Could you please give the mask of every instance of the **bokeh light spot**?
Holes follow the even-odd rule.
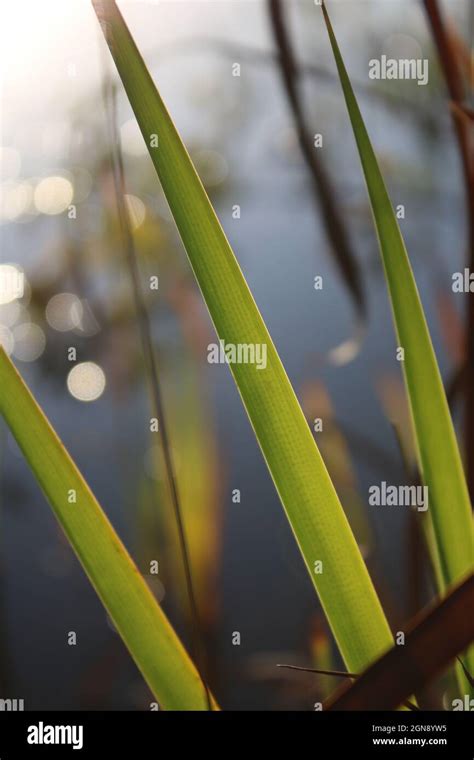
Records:
[[[7,304],[19,298],[22,298],[24,294],[25,282],[24,274],[19,268],[12,264],[2,264],[0,267],[0,305]]]
[[[64,177],[58,176],[52,176],[42,179],[37,185],[34,192],[34,202],[37,209],[40,213],[51,215],[59,214],[65,211],[72,202],[74,191],[72,183]]]
[[[12,332],[14,341],[13,355],[19,360],[25,362],[31,362],[36,360],[44,351],[46,344],[46,339],[43,330],[36,324],[30,322],[23,323],[15,327]]]
[[[75,294],[65,292],[53,296],[48,302],[45,313],[48,324],[54,329],[60,332],[65,332],[80,327],[83,313],[83,307],[79,298]]]
[[[0,325],[0,344],[8,355],[12,353],[14,346],[14,339],[12,333],[9,328],[4,325]]]
[[[143,201],[135,195],[127,194],[124,196],[129,216],[130,223],[133,229],[137,229],[144,221],[146,214],[146,209]]]
[[[1,188],[0,199],[0,218],[5,221],[14,221],[31,211],[33,195],[33,190],[31,185],[26,182],[8,182],[3,184]]]
[[[94,401],[100,397],[105,389],[106,381],[105,375],[100,366],[93,362],[83,362],[73,367],[69,373],[67,379],[67,387],[72,396],[78,400],[86,402]]]
[[[147,154],[147,147],[144,140],[137,122],[135,119],[130,119],[123,124],[120,129],[121,137],[121,142],[123,151],[128,154],[136,157]]]
[[[226,160],[223,155],[213,150],[203,149],[193,153],[193,160],[201,180],[206,187],[216,187],[224,182],[228,176],[229,172],[229,168]]]

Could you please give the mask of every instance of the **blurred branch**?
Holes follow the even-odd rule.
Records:
[[[456,118],[467,118],[470,120],[474,120],[474,110],[466,105],[456,103],[452,102],[450,105],[452,111],[453,111]]]
[[[451,103],[450,108],[461,160],[464,180],[468,225],[468,268],[474,273],[474,169],[473,128],[468,117],[469,109],[466,102],[466,87],[454,48],[452,38],[442,17],[438,0],[423,0],[428,19],[436,45],[441,66],[445,79]],[[466,363],[464,386],[466,395],[465,430],[466,468],[469,489],[472,497],[474,490],[474,300],[469,292],[467,296]],[[471,81],[467,87],[473,86]]]
[[[474,617],[470,613],[474,606],[474,576],[472,575],[440,602],[435,604],[415,618],[407,628],[405,635],[405,645],[393,647],[362,674],[350,688],[343,687],[324,707],[331,710],[391,710],[397,708],[407,698],[428,683],[462,652],[466,649],[474,639]]]
[[[366,305],[360,270],[357,259],[352,247],[344,218],[340,211],[340,204],[328,172],[320,159],[313,143],[313,137],[305,122],[304,108],[298,92],[297,79],[297,65],[290,38],[285,27],[284,13],[281,0],[268,0],[268,8],[275,41],[279,51],[280,69],[287,97],[292,113],[302,153],[311,177],[314,197],[327,236],[331,244],[333,254],[343,280],[353,299],[359,315],[365,317]]]

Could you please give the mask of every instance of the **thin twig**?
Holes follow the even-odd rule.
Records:
[[[356,679],[359,675],[350,673],[344,671],[334,670],[329,670],[317,669],[306,667],[292,665],[286,664],[277,664],[277,667],[281,668],[313,673],[321,675],[334,676]]]
[[[285,664],[278,664],[276,667],[304,672],[308,672],[320,675],[348,678],[354,680],[360,677],[356,674],[349,673],[344,671],[316,669]],[[414,711],[418,711],[420,709],[414,703],[409,700],[404,700],[403,705]]]
[[[131,278],[139,329],[147,372],[152,403],[155,415],[158,420],[164,461],[177,528],[186,586],[192,621],[193,657],[204,687],[208,711],[212,709],[212,702],[208,685],[205,676],[205,656],[204,637],[193,585],[189,553],[181,507],[179,492],[172,455],[154,347],[151,332],[151,326],[140,278],[140,274],[133,237],[129,221],[129,212],[125,202],[125,185],[123,160],[119,133],[117,127],[115,90],[112,86],[108,73],[104,80],[103,92],[111,144],[112,170],[118,217],[123,238],[127,261]]]

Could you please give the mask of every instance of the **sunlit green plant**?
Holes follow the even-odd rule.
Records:
[[[403,370],[413,424],[419,470],[429,492],[429,516],[434,529],[437,575],[441,591],[465,578],[474,568],[474,540],[472,514],[468,490],[456,437],[441,377],[421,302],[400,229],[332,28],[324,3],[322,8],[367,186],[379,243],[399,346],[404,350]],[[468,661],[474,673],[474,651],[470,651]]]
[[[267,368],[259,372],[254,365],[235,363],[230,367],[269,469],[313,582],[319,595],[341,653],[349,669],[362,670],[392,644],[391,633],[358,547],[334,488],[280,359],[231,248],[187,152],[118,9],[114,2],[95,2],[94,6],[152,159],[219,338],[227,344],[266,345]]]
[[[102,28],[161,183],[218,336],[225,344],[266,346],[266,367],[259,372],[252,363],[229,365],[276,488],[348,671],[360,673],[394,644],[391,632],[364,562],[333,485],[278,354],[227,239],[177,131],[114,1],[93,0]],[[61,443],[3,351],[0,355],[0,374],[3,390],[0,408],[111,617],[155,694],[170,709],[199,709],[205,706],[204,690],[199,675]],[[326,12],[322,8],[362,162],[379,239],[398,337],[406,357],[404,368],[422,476],[430,491],[430,503],[443,589],[458,581],[472,569],[472,518],[458,448],[425,318],[401,235]],[[72,488],[77,494],[77,505],[68,504],[67,495]]]
[[[0,410],[53,509],[56,516],[118,631],[153,693],[165,709],[181,710],[206,709],[206,696],[200,676],[170,624],[85,481],[45,416],[19,375],[2,347],[0,347]]]

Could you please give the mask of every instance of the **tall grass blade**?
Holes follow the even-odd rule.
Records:
[[[313,582],[317,590],[346,665],[351,671],[361,671],[392,644],[392,636],[367,570],[338,498],[280,359],[230,246],[185,148],[121,15],[115,3],[109,0],[92,0],[106,39],[151,156],[219,338],[227,344],[265,345],[267,352],[266,368],[259,370],[254,364],[232,363],[230,367],[264,456]]]
[[[438,580],[442,592],[466,576],[474,566],[474,536],[470,500],[456,437],[441,377],[421,302],[401,232],[369,137],[340,52],[325,5],[322,5],[323,14],[336,63],[366,182],[379,242],[399,346],[404,349],[405,360],[402,364],[414,429],[419,470],[423,481],[429,492],[429,514],[432,521],[437,551],[436,560],[439,564]],[[474,667],[474,650],[470,649],[467,657],[470,667]],[[469,688],[461,673],[460,688]]]
[[[0,410],[53,509],[56,516],[114,624],[153,693],[163,708],[173,710],[207,710],[206,694],[199,675],[183,646],[65,448],[3,349],[0,346]],[[68,502],[72,492],[75,492],[76,503]]]
[[[405,360],[402,364],[414,427],[419,467],[423,482],[429,487],[429,507],[433,522],[445,586],[454,583],[466,575],[473,566],[474,555],[473,527],[469,497],[456,438],[440,374],[419,295],[400,229],[346,70],[326,9],[323,4],[323,11],[366,181],[379,241],[399,345],[405,351]]]

